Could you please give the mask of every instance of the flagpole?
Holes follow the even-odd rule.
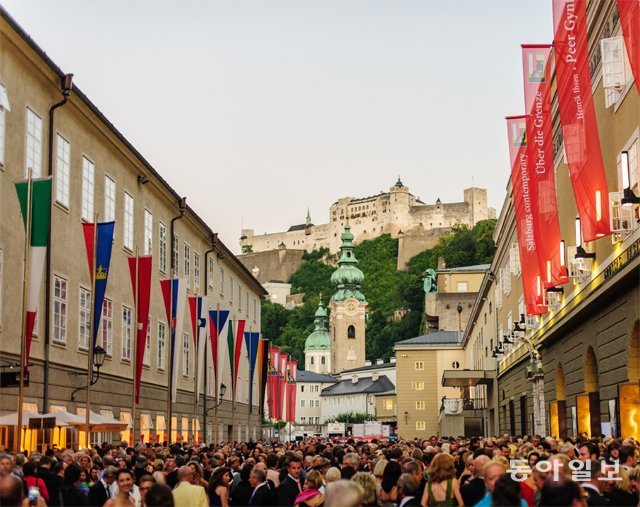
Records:
[[[234,365],[234,369],[232,369],[232,376],[231,380],[232,388],[232,428],[231,443],[235,442],[236,432],[235,424],[236,416],[236,398],[237,376],[238,372],[235,371],[235,358],[236,336],[233,336],[232,343],[233,348],[232,350],[232,354],[230,357],[230,361],[233,361]],[[237,331],[237,324],[236,326],[236,333]]]
[[[194,303],[195,307],[195,334],[194,338],[195,350],[194,357],[195,361],[194,374],[194,397],[193,412],[192,435],[193,445],[197,444],[196,430],[198,395],[198,383],[199,349],[199,319],[198,298],[198,294],[196,290]]]
[[[135,438],[136,422],[136,381],[137,363],[138,359],[137,354],[138,331],[139,329],[138,316],[139,294],[139,264],[138,247],[136,244],[135,253],[135,292],[134,297],[135,305],[134,312],[135,332],[133,340],[133,355],[132,394],[132,439],[131,437],[132,444],[135,448],[136,442]],[[145,338],[145,351],[146,349],[146,335]]]
[[[174,275],[173,256],[173,236],[171,239],[171,264],[169,286],[169,335],[167,351],[168,351],[167,366],[168,377],[167,388],[167,395],[166,406],[167,420],[165,426],[167,429],[167,445],[171,444],[172,421],[171,402],[171,388],[173,372],[173,347],[172,347],[174,336],[173,302],[173,279]]]
[[[214,404],[214,421],[213,442],[216,444],[218,432],[218,408],[222,401],[218,399],[219,380],[218,377],[219,368],[221,367],[219,357],[219,349],[218,344],[220,333],[219,325],[220,321],[220,307],[219,302],[216,305],[216,359],[218,364],[214,364],[214,382],[215,386],[214,397],[215,395]],[[222,376],[220,374],[220,381]]]
[[[92,265],[90,270],[91,282],[91,301],[90,324],[90,328],[88,348],[87,367],[87,390],[86,403],[85,428],[86,448],[89,449],[90,445],[90,422],[91,400],[91,394],[93,367],[94,341],[95,305],[96,264],[97,260],[98,214],[94,212],[93,245]]]
[[[23,297],[22,302],[22,325],[20,349],[20,368],[18,402],[17,416],[18,418],[15,439],[15,448],[17,453],[21,451],[23,431],[23,412],[24,390],[24,379],[27,368],[26,367],[27,316],[27,302],[29,286],[29,267],[31,235],[32,209],[32,169],[29,167],[27,177],[27,196],[26,217],[25,240],[24,263]]]
[[[252,325],[249,328],[249,337],[250,337],[249,341],[248,360],[249,368],[248,375],[249,379],[248,386],[248,404],[247,413],[248,417],[247,422],[247,427],[250,427],[251,413],[251,405],[252,399],[251,401],[252,387],[252,381],[251,368],[252,370],[251,362],[252,334]],[[249,440],[249,436],[247,434],[247,441]]]

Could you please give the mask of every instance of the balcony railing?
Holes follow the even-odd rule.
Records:
[[[444,411],[445,414],[462,414],[464,410],[482,410],[486,408],[486,402],[484,398],[443,398],[440,412]]]

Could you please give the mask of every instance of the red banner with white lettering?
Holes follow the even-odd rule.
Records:
[[[560,119],[563,134],[565,151],[578,211],[581,220],[583,241],[592,241],[610,234],[609,217],[608,190],[600,144],[593,101],[589,62],[587,32],[586,0],[553,0],[554,40],[556,73]]]
[[[544,288],[552,287],[569,282],[567,270],[560,262],[560,247],[561,235],[558,214],[553,151],[552,130],[550,54],[551,45],[522,45],[523,75],[527,140],[526,153],[532,185],[535,189],[534,216],[534,230],[540,271]]]
[[[135,347],[136,352],[135,361],[135,402],[139,404],[141,379],[145,352],[147,348],[147,337],[149,321],[151,281],[152,273],[152,256],[140,256],[138,257],[129,257],[128,260],[133,293],[135,301],[137,320],[136,324]]]
[[[627,53],[636,85],[637,92],[640,92],[640,0],[617,0],[618,11]]]
[[[523,285],[523,293],[527,315],[538,315],[546,312],[546,308],[542,303],[542,280],[539,263],[534,226],[536,197],[535,186],[530,175],[530,170],[526,151],[528,143],[526,125],[526,116],[506,117],[507,122],[511,168],[512,191],[521,268],[521,277]]]

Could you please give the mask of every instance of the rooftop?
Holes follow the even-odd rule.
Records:
[[[291,226],[288,230],[288,232],[298,231],[306,229],[308,227],[313,226],[313,224],[299,224]]]
[[[350,379],[338,382],[332,386],[323,389],[321,396],[334,396],[352,394],[369,394],[380,393],[389,391],[393,391],[395,387],[391,381],[384,374],[376,380],[369,378],[360,379],[355,383]]]
[[[429,334],[416,337],[401,341],[395,343],[395,347],[401,347],[418,345],[433,346],[438,346],[447,345],[445,346],[461,345],[463,336],[463,333],[458,331],[438,331]]]
[[[336,378],[329,374],[316,373],[314,372],[303,370],[297,370],[296,378],[296,382],[300,382],[303,383],[307,382],[322,383],[336,383]]]
[[[386,362],[386,363],[366,365],[361,367],[350,369],[345,370],[341,373],[357,372],[361,372],[370,370],[374,370],[386,368],[395,368],[396,362]]]
[[[490,269],[491,264],[482,264],[478,265],[464,266],[453,268],[448,268],[438,269],[437,272],[453,272],[472,271],[476,271],[483,272]]]

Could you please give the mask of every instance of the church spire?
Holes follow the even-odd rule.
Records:
[[[311,224],[311,218],[309,208],[307,210],[306,220],[305,222],[307,226]]]
[[[332,301],[343,301],[348,298],[354,298],[360,301],[366,301],[364,295],[360,292],[360,288],[364,280],[364,275],[361,270],[357,267],[358,261],[355,256],[353,240],[355,236],[351,233],[348,221],[341,237],[342,241],[341,252],[338,263],[339,267],[331,276],[331,282],[337,290],[332,297]]]

